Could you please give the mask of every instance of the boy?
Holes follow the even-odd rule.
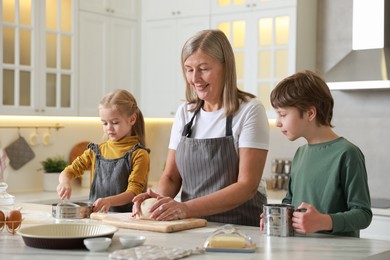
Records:
[[[310,71],[304,71],[293,75],[281,81],[272,92],[270,97],[272,105],[277,113],[276,125],[289,140],[293,141],[301,137],[307,139],[307,144],[299,147],[293,158],[289,187],[286,196],[281,203],[292,204],[296,208],[304,208],[307,212],[294,212],[293,219],[293,228],[300,233],[324,232],[342,236],[359,237],[360,230],[369,226],[372,216],[369,191],[364,156],[358,147],[338,135],[333,131],[331,122],[334,102],[329,89],[325,82],[316,74]],[[261,226],[263,230],[263,222]]]

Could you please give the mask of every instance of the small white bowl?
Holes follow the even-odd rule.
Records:
[[[146,238],[143,236],[120,236],[119,238],[120,242],[124,248],[127,248],[134,247],[142,245],[145,241]]]
[[[97,238],[92,238],[84,239],[84,244],[90,252],[91,251],[98,252],[107,250],[110,245],[112,240],[111,238],[103,237],[95,237]]]

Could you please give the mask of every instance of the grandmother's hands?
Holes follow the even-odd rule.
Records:
[[[185,203],[178,202],[173,199],[169,197],[163,196],[159,194],[154,192],[150,188],[146,191],[148,192],[137,195],[133,200],[133,204],[134,202],[132,213],[132,217],[134,217],[141,214],[141,205],[143,201],[149,198],[154,198],[158,199],[150,209],[151,214],[149,218],[161,221],[167,221],[172,220],[183,219],[188,217],[188,208]]]
[[[148,187],[147,192],[139,194],[133,198],[132,203],[133,201],[132,215],[130,216],[134,217],[142,215],[141,214],[141,205],[143,201],[149,198],[158,198],[159,194],[153,192],[151,188],[149,188]]]
[[[150,217],[157,220],[164,221],[182,219],[184,219],[188,217],[188,208],[186,204],[181,202],[178,202],[173,199],[169,197],[162,197],[157,199],[159,200],[152,206],[151,211],[152,213]]]

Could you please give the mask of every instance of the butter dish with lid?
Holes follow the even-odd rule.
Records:
[[[206,240],[204,244],[204,248],[206,252],[231,252],[248,253],[252,253],[256,251],[256,244],[252,242],[252,238],[243,233],[237,228],[232,225],[228,224],[214,231]]]

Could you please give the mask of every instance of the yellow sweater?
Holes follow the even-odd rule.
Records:
[[[129,175],[127,190],[137,195],[145,190],[147,186],[148,175],[150,170],[150,158],[148,152],[144,149],[136,149],[131,156],[131,160],[132,170]],[[102,156],[106,159],[115,159],[124,156],[132,147],[138,143],[138,136],[127,136],[118,141],[113,141],[109,140],[100,144],[99,145],[99,149]],[[77,178],[83,175],[85,171],[91,169],[91,174],[90,183],[92,183],[95,170],[96,157],[94,152],[90,149],[86,149],[84,153],[75,159],[64,171],[70,174],[72,178]]]

